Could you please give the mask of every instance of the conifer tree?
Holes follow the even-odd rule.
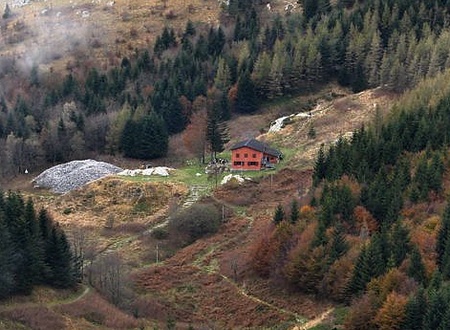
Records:
[[[410,263],[408,268],[407,271],[408,276],[416,280],[419,284],[424,285],[425,285],[427,280],[426,275],[426,270],[419,250],[415,244],[411,252],[410,259]]]
[[[325,246],[328,242],[328,238],[326,234],[326,227],[325,223],[321,220],[319,218],[318,223],[315,232],[314,237],[311,243],[311,247],[314,248],[322,246]]]
[[[408,301],[406,305],[405,318],[401,326],[400,330],[423,330],[423,320],[426,313],[427,307],[427,301],[426,301],[424,289],[421,287]]]
[[[4,12],[2,16],[3,19],[7,19],[11,17],[12,13],[12,12],[8,4],[7,5],[6,3]]]
[[[334,228],[330,244],[329,259],[329,263],[331,264],[335,261],[337,260],[344,255],[347,251],[349,247],[349,246],[346,240],[342,225],[338,224]]]
[[[235,103],[235,107],[236,111],[243,114],[247,114],[255,112],[257,109],[257,102],[255,85],[251,79],[249,74],[246,70],[240,78],[238,82],[237,90],[237,94]]]
[[[206,141],[208,141],[211,153],[211,158],[214,159],[216,158],[216,154],[221,152],[225,149],[224,145],[229,141],[228,132],[228,128],[225,122],[221,120],[221,112],[216,101],[213,105],[212,109],[208,109],[207,114]]]
[[[367,264],[366,259],[367,249],[364,245],[355,263],[351,278],[346,288],[346,294],[349,299],[354,295],[358,295],[365,290],[366,285],[370,281],[370,277],[367,270]]]
[[[450,232],[450,205],[448,202],[444,211],[441,222],[440,228],[438,232],[436,244],[436,253],[437,255],[436,262],[439,268],[442,269],[444,265],[444,255],[448,245]]]
[[[409,232],[398,220],[392,229],[390,240],[391,252],[395,266],[399,266],[406,257],[410,250],[410,245]]]
[[[439,329],[442,322],[447,309],[448,303],[445,298],[442,289],[437,291],[430,291],[428,299],[428,308],[424,316],[423,325],[423,330],[430,330]]]
[[[293,199],[291,203],[291,208],[290,219],[289,219],[291,224],[295,224],[298,222],[300,215],[298,207],[298,203],[296,199]]]
[[[313,181],[313,185],[316,186],[320,183],[321,180],[325,178],[327,169],[326,162],[326,160],[324,148],[324,144],[321,144],[320,147],[314,166]]]
[[[221,57],[219,59],[218,66],[216,74],[214,81],[216,87],[220,90],[224,92],[227,91],[230,86],[231,82],[230,70],[225,60]]]
[[[16,285],[14,278],[15,272],[15,263],[17,255],[11,240],[10,234],[3,217],[3,213],[0,209],[0,300],[7,297],[13,293]]]
[[[282,222],[285,218],[285,213],[283,208],[281,204],[278,204],[273,218],[273,222],[277,225]]]
[[[54,286],[64,288],[70,287],[74,285],[75,281],[74,277],[75,273],[72,254],[70,247],[65,234],[61,229],[58,224],[54,224],[52,227],[46,256],[51,276],[50,274],[51,284]]]

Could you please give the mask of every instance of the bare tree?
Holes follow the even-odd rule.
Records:
[[[104,295],[105,295],[110,302],[118,306],[122,306],[125,305],[130,294],[130,290],[128,288],[127,270],[123,262],[118,253],[112,252],[103,255],[96,259],[88,269],[88,276],[91,285]]]
[[[74,255],[76,267],[76,270],[81,280],[85,279],[84,278],[85,267],[87,246],[88,245],[87,230],[81,227],[75,229],[70,232],[70,240]]]

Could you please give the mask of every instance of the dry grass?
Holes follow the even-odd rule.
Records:
[[[56,311],[72,318],[85,320],[97,327],[100,326],[109,329],[131,329],[136,328],[141,324],[138,320],[131,316],[123,312],[114,306],[105,301],[102,297],[97,294],[90,294],[87,299],[83,299],[74,303],[65,305],[55,308]]]
[[[50,330],[65,329],[66,327],[65,319],[62,315],[55,312],[44,306],[39,307],[19,307],[13,310],[5,312],[0,313],[0,318],[5,318],[11,321],[17,322],[26,326],[32,329],[41,330]]]
[[[16,59],[25,59],[40,64],[41,71],[64,72],[69,68],[81,70],[92,65],[94,61],[102,67],[119,64],[123,56],[131,56],[135,50],[150,47],[156,36],[160,34],[164,26],[172,26],[178,34],[182,33],[188,19],[197,22],[216,24],[220,13],[218,2],[214,0],[174,0],[166,1],[166,7],[163,6],[163,1],[157,0],[144,1],[140,0],[101,0],[81,2],[75,2],[67,0],[55,0],[50,3],[44,2],[33,2],[20,8],[12,8],[14,17],[7,21],[5,25],[3,45],[0,50],[0,55],[4,57],[12,56]]]

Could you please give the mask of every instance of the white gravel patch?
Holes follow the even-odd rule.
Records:
[[[157,166],[159,167],[153,167],[145,169],[126,169],[116,174],[123,176],[131,176],[142,175],[147,176],[154,175],[165,176],[169,176],[170,172],[174,170],[173,168],[161,166]]]
[[[47,188],[56,193],[65,193],[82,186],[92,181],[99,179],[108,175],[116,174],[122,171],[124,169],[111,164],[88,159],[89,160],[78,160],[54,166],[46,170],[34,179],[32,181],[35,187],[40,188]]]
[[[229,174],[224,177],[221,182],[222,185],[227,183],[232,180],[236,180],[239,184],[243,183],[245,180],[246,179],[239,175]]]

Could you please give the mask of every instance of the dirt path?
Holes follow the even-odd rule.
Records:
[[[246,216],[247,220],[247,224],[244,231],[243,231],[238,235],[222,241],[215,245],[212,250],[208,250],[203,253],[200,253],[196,259],[192,263],[192,265],[205,272],[218,274],[223,279],[235,288],[238,294],[259,304],[261,304],[282,314],[286,314],[294,318],[296,323],[305,323],[307,320],[304,316],[277,306],[248,293],[245,289],[245,287],[240,286],[233,280],[227,276],[221,273],[219,269],[210,265],[213,263],[213,259],[206,258],[216,250],[220,249],[221,246],[226,246],[233,242],[239,242],[249,233],[253,226],[254,218],[250,216]],[[213,196],[213,199],[217,202],[230,208],[235,208],[228,203],[224,202]],[[210,262],[204,262],[208,259]]]
[[[322,323],[334,310],[334,308],[331,308],[329,309],[318,316],[316,318],[312,319],[305,323],[300,325],[295,326],[292,330],[307,330],[312,328]]]

